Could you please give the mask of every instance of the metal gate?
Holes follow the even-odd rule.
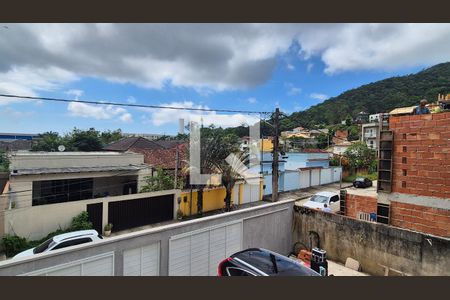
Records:
[[[124,201],[110,202],[108,205],[108,222],[113,224],[113,231],[118,231],[165,221],[172,220],[174,212],[174,197],[173,193],[168,195],[165,195],[139,199],[128,200]]]
[[[169,276],[213,276],[217,275],[217,267],[220,262],[227,257],[241,250],[243,242],[243,222],[241,220],[235,222],[211,227],[174,236],[169,239]]]
[[[94,204],[88,204],[87,207],[87,211],[89,219],[89,220],[93,225],[93,229],[94,229],[100,234],[102,234],[103,230],[102,226],[103,210],[103,203],[96,203]]]

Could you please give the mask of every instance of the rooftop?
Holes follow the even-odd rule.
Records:
[[[149,166],[145,164],[138,165],[118,166],[106,166],[84,167],[72,167],[50,168],[44,168],[22,169],[15,169],[11,171],[11,176],[24,175],[29,175],[52,174],[75,173],[97,172],[120,171],[137,171],[143,169],[149,168]]]
[[[100,151],[86,152],[76,151],[70,152],[72,151],[64,152],[56,152],[34,151],[20,151],[20,150],[15,152],[11,155],[16,156],[70,156],[114,156],[131,155],[135,155],[132,153],[124,153],[108,151]]]

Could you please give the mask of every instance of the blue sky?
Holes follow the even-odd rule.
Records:
[[[240,110],[273,111],[278,105],[286,114],[305,109],[352,88],[389,77],[414,73],[433,64],[450,60],[450,48],[423,56],[423,43],[415,35],[433,30],[433,38],[439,40],[450,33],[450,26],[424,26],[419,28],[403,25],[362,25],[358,27],[353,24],[292,26],[288,27],[275,25],[264,27],[242,25],[208,28],[204,25],[177,27],[162,25],[138,25],[126,28],[115,24],[92,27],[88,25],[8,25],[9,29],[0,31],[6,38],[0,40],[0,93],[88,100],[105,100],[114,102],[214,108]],[[121,128],[124,132],[177,134],[179,117],[198,119],[200,115],[169,111],[82,105],[72,105],[35,101],[22,102],[0,99],[0,131],[36,133],[47,131],[67,132],[74,128],[95,128],[101,130]],[[233,126],[250,119],[242,115],[223,116],[215,114],[203,116],[204,122],[213,122],[217,125]],[[35,51],[24,51],[17,37],[37,40]],[[117,40],[120,32],[127,33],[127,39]],[[413,49],[400,46],[407,40]],[[150,41],[141,42],[148,34]]]

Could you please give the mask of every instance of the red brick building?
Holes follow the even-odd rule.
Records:
[[[346,201],[346,216],[357,218],[359,212],[380,212],[380,205],[389,209],[388,223],[393,226],[414,230],[439,236],[450,237],[450,112],[441,113],[421,115],[391,116],[389,120],[389,128],[393,136],[391,152],[391,177],[389,181],[392,189],[373,195],[362,195],[349,191]]]

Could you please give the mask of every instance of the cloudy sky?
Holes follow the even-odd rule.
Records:
[[[349,89],[388,77],[413,73],[438,63],[450,61],[450,24],[0,24],[0,93],[88,100],[100,100],[130,103],[188,107],[270,111],[277,107],[288,113],[305,109]],[[94,127],[101,130],[121,128],[124,132],[175,134],[178,127],[178,118],[191,119],[224,126],[232,126],[254,121],[254,117],[241,114],[202,114],[177,111],[89,105],[79,103],[61,104],[38,101],[21,101],[0,97],[0,132],[36,132],[51,131],[65,132],[74,127],[83,128]]]

